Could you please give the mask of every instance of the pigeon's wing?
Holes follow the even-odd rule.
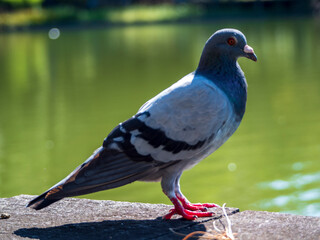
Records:
[[[130,142],[138,153],[144,155],[149,155],[154,159],[161,162],[168,162],[178,160],[184,160],[193,159],[204,151],[215,138],[219,136],[219,132],[226,122],[233,118],[233,111],[232,106],[226,95],[212,82],[201,76],[194,76],[194,74],[190,74],[185,77],[143,105],[135,117],[136,125],[140,128],[132,128],[128,125],[128,131],[132,134]]]

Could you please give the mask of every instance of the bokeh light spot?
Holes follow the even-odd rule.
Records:
[[[236,170],[237,169],[237,165],[234,163],[229,163],[228,166],[228,170],[232,172]]]
[[[53,28],[51,29],[50,29],[48,34],[50,39],[55,40],[59,38],[60,36],[60,30],[57,28]]]

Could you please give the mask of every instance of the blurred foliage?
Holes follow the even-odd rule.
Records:
[[[319,0],[0,0],[0,7],[4,8],[17,7],[28,7],[36,5],[46,7],[59,6],[63,5],[88,8],[96,8],[104,6],[117,6],[140,5],[151,5],[168,4],[172,5],[183,4],[199,4],[208,5],[220,3],[236,3],[255,2],[259,4],[263,2],[268,4],[277,2],[289,4],[292,2],[297,3],[301,3],[310,4],[310,2],[315,2]]]
[[[129,8],[118,8],[111,11],[106,12],[107,17],[112,21],[117,22],[129,23],[134,22],[151,22],[158,21],[175,20],[184,18],[188,17],[197,16],[201,14],[201,10],[200,8],[189,5],[174,6],[170,5],[152,6],[140,6],[136,5]]]
[[[1,0],[0,4],[3,5],[20,7],[18,6],[29,6],[42,4],[45,1],[43,0]]]
[[[175,21],[182,21],[196,19],[203,19],[227,17],[247,17],[276,16],[293,15],[311,13],[311,4],[310,0],[231,0],[227,1],[221,0],[155,0],[150,1],[136,0],[33,0],[0,0],[0,30],[9,30],[28,27],[39,26],[46,26],[52,24],[59,25],[88,23],[93,24],[101,23],[116,24],[149,23]]]
[[[0,14],[0,27],[14,28],[16,26],[20,27],[47,24],[64,24],[78,22],[82,23],[85,22],[93,22],[125,23],[131,23],[171,21],[191,17],[199,16],[201,13],[201,8],[189,5],[179,5],[175,6],[167,5],[154,6],[138,5],[123,8],[115,7],[98,9],[94,11],[87,9],[77,9],[71,6],[63,6],[52,8],[36,8],[20,9],[13,14],[11,13],[4,13]]]

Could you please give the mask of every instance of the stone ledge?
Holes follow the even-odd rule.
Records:
[[[192,222],[176,218],[165,222],[161,217],[172,207],[167,205],[93,200],[86,199],[66,198],[40,211],[36,211],[25,207],[28,201],[35,197],[28,195],[21,195],[10,198],[0,198],[0,213],[10,213],[10,219],[0,219],[0,239],[115,239],[182,239],[184,235],[179,235],[170,230],[186,235],[195,231],[213,232],[214,221],[217,227],[222,228],[221,222],[226,224],[226,220],[222,213],[221,209],[214,209],[215,215],[209,218],[201,218]],[[239,209],[231,208],[226,208],[228,214],[232,224],[232,230],[236,234],[236,239],[256,240],[273,239],[309,239],[320,240],[320,218],[268,212],[250,211],[239,212]]]

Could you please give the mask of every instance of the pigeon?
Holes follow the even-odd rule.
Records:
[[[137,181],[160,181],[163,192],[170,199],[174,206],[163,218],[169,219],[176,214],[187,220],[193,220],[199,217],[209,217],[214,214],[207,209],[219,206],[213,203],[195,204],[190,203],[180,190],[180,177],[184,170],[191,168],[219,148],[237,129],[245,112],[247,96],[247,84],[244,74],[236,60],[240,57],[245,57],[252,60],[258,61],[254,51],[247,43],[243,33],[235,29],[222,29],[215,32],[206,42],[197,69],[184,77],[145,103],[134,116],[115,127],[104,140],[102,145],[92,155],[65,178],[45,192],[29,202],[26,206],[38,210],[42,209],[53,203],[66,197],[71,197],[119,187]]]

